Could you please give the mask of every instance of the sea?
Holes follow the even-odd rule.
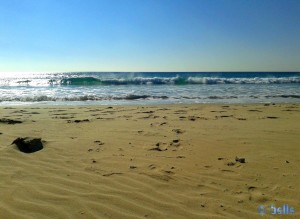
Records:
[[[0,105],[4,106],[11,105],[138,105],[161,104],[191,104],[195,103],[199,104],[212,103],[232,104],[263,103],[300,103],[300,72],[81,72],[41,73],[37,72],[25,73],[20,72],[16,73],[10,73],[0,72]]]

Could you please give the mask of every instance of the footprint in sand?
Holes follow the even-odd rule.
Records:
[[[75,120],[73,121],[69,120],[66,122],[71,123],[77,123],[86,122],[90,122],[90,120],[88,119],[84,119],[82,120]]]
[[[173,179],[171,176],[172,176],[176,173],[174,171],[170,170],[165,170],[161,168],[160,168],[154,164],[152,164],[147,167],[151,170],[152,170],[151,173],[141,173],[148,176],[154,179],[165,181],[167,181],[167,182]],[[175,169],[174,167],[170,169]]]
[[[103,142],[99,140],[95,140],[94,143],[97,143],[100,147],[100,145],[104,145],[104,142]]]
[[[154,164],[152,164],[148,166],[151,170],[152,168],[152,170],[157,168],[158,167]]]
[[[159,124],[160,126],[168,124],[166,123],[168,122],[164,122]]]
[[[167,144],[162,142],[157,142],[159,143],[156,143],[155,147],[148,150],[164,151],[168,150],[168,148]]]
[[[179,129],[173,129],[172,131],[176,133],[177,134],[182,134],[186,131]]]
[[[251,112],[263,112],[261,110],[251,109],[247,111]]]
[[[101,176],[107,176],[105,177],[115,175],[120,175],[124,173],[117,172],[113,172],[113,173],[104,174]]]
[[[179,147],[180,145],[180,139],[175,139],[170,143],[170,147],[171,146]]]

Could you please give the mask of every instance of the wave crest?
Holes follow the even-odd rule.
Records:
[[[274,78],[230,78],[206,77],[190,77],[186,78],[180,77],[173,77],[167,78],[161,77],[143,78],[145,77],[125,78],[115,78],[107,79],[103,78],[85,77],[80,78],[70,78],[62,79],[59,84],[62,85],[161,85],[168,84],[173,85],[202,84],[273,84],[296,83],[300,83],[300,77]]]

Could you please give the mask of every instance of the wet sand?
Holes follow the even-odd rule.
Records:
[[[267,215],[272,216],[269,208],[272,204],[278,208],[286,204],[294,208],[296,214],[287,216],[294,219],[300,216],[300,143],[300,104],[201,105],[118,106],[48,106],[0,107],[0,218],[161,218],[261,218],[257,210],[258,206],[263,205],[267,207]],[[37,137],[45,141],[43,150],[29,154],[22,153],[12,143],[17,137]]]

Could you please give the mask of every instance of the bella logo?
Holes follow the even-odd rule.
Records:
[[[289,205],[285,204],[281,207],[278,207],[278,208],[273,205],[270,207],[270,210],[271,214],[281,214],[285,215],[290,214],[295,214],[295,209],[293,207],[289,207]]]
[[[295,208],[289,206],[288,204],[284,204],[282,207],[278,207],[278,209],[275,205],[271,205],[271,207],[269,208],[263,205],[260,205],[258,208],[258,213],[263,216],[264,215],[269,213],[275,215],[294,215],[295,213]],[[270,209],[270,213],[268,210],[268,209]]]

